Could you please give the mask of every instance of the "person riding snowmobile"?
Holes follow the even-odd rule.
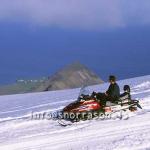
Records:
[[[107,100],[110,101],[114,102],[118,100],[120,96],[120,89],[117,83],[116,82],[116,77],[114,76],[110,76],[109,79],[110,85],[108,89],[105,94],[107,96]]]
[[[110,78],[109,79],[110,85],[108,89],[105,93],[97,93],[93,92],[92,96],[95,96],[96,94],[96,97],[99,103],[101,103],[102,106],[106,106],[106,102],[109,101],[113,103],[117,102],[118,100],[119,102],[120,94],[120,89],[117,83],[116,82],[116,77],[112,75],[108,77]]]

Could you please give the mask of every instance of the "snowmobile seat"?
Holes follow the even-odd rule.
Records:
[[[124,94],[126,95],[120,96],[119,100],[119,104],[122,104],[131,102],[131,96],[128,94]]]

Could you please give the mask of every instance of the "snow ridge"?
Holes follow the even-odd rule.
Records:
[[[76,149],[85,150],[129,150],[143,150],[150,149],[150,93],[150,76],[145,76],[136,78],[124,80],[118,82],[121,88],[122,88],[125,83],[131,85],[133,99],[139,99],[142,106],[144,110],[139,110],[135,113],[130,113],[130,118],[127,120],[121,120],[117,119],[113,120],[95,120],[76,123],[71,126],[66,127],[62,127],[58,125],[57,121],[44,119],[42,120],[31,120],[31,112],[37,112],[39,113],[56,111],[62,109],[66,105],[73,101],[78,97],[79,89],[68,90],[48,92],[44,93],[44,92],[39,93],[23,94],[4,96],[0,96],[0,149],[5,150],[60,150],[78,150]],[[108,83],[102,85],[90,86],[88,91],[92,92],[93,90],[98,91],[104,91],[108,88]]]

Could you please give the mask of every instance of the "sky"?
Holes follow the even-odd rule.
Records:
[[[143,0],[145,1],[138,0],[130,1],[132,0],[110,0],[112,1],[104,0],[43,0],[1,0],[0,3],[0,84],[7,84],[15,82],[16,79],[29,78],[37,78],[51,75],[66,65],[76,61],[79,61],[87,66],[99,75],[103,80],[107,81],[107,77],[111,74],[115,74],[119,79],[123,79],[138,76],[146,75],[150,74],[150,62],[149,58],[150,54],[150,46],[149,42],[150,36],[150,0]]]

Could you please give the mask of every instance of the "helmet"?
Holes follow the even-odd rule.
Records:
[[[109,81],[114,81],[115,82],[116,81],[116,77],[114,75],[110,75],[109,77]]]
[[[130,93],[130,86],[129,85],[125,85],[124,87],[124,91],[128,91],[126,92]]]

